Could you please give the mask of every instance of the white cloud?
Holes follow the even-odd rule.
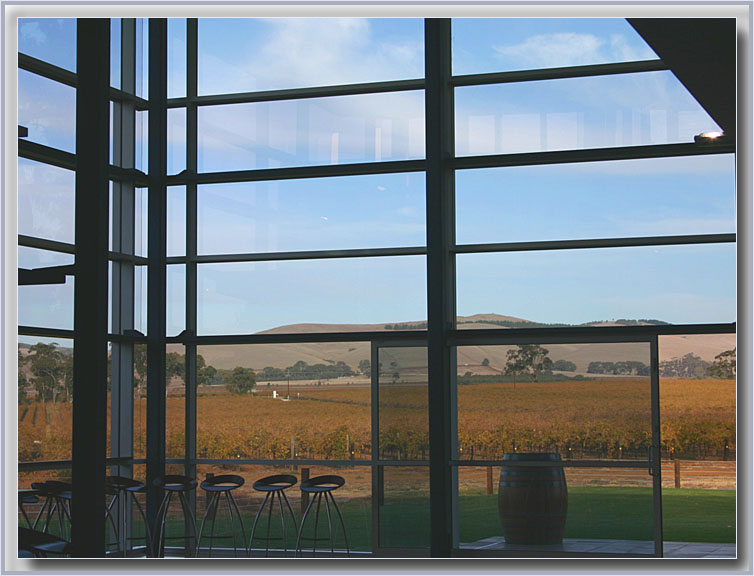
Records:
[[[20,24],[19,29],[21,40],[27,42],[31,42],[38,45],[43,44],[47,41],[47,36],[40,26],[39,21],[32,21],[30,22],[24,22]]]
[[[520,43],[511,45],[497,45],[492,47],[498,57],[508,62],[513,61],[517,66],[538,67],[547,67],[566,66],[654,58],[650,49],[638,50],[630,45],[625,36],[618,34],[611,35],[608,39],[585,33],[554,33],[530,36]]]

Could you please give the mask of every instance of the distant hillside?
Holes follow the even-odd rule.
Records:
[[[361,360],[371,360],[370,342],[323,343],[200,346],[198,352],[208,364],[220,369],[230,369],[240,366],[261,370],[266,366],[283,369],[301,361],[311,364],[334,364],[342,360],[356,371]],[[571,344],[545,345],[550,351],[552,361],[565,360],[575,363],[578,372],[585,373],[590,362],[597,361],[604,362],[637,361],[649,364],[649,345],[641,343],[619,344]],[[710,363],[717,354],[736,347],[736,334],[717,335],[663,336],[659,339],[660,362],[692,353]],[[486,375],[498,374],[504,369],[511,346],[465,346],[459,348],[457,358],[458,372]],[[388,324],[294,324],[267,330],[261,334],[290,334],[352,332],[379,332],[426,329],[426,321],[419,320]],[[514,317],[495,314],[478,314],[470,316],[460,316],[456,319],[461,329],[503,328],[565,326],[561,324],[543,324]],[[385,366],[394,361],[403,366],[411,365],[415,368],[426,361],[421,353],[404,354],[393,348],[384,352],[382,361]],[[634,320],[621,319],[589,322],[582,326],[652,325],[668,324],[660,320],[646,319]],[[168,351],[182,353],[183,347],[179,345],[168,345]],[[22,354],[27,355],[30,350],[28,344],[18,344]],[[60,347],[61,352],[71,353],[73,349]]]

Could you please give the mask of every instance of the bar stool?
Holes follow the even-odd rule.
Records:
[[[302,519],[298,534],[296,548],[296,556],[300,554],[301,550],[300,546],[301,540],[308,540],[313,541],[312,553],[315,554],[317,541],[329,541],[332,555],[334,552],[334,540],[330,507],[330,502],[337,512],[344,535],[347,554],[350,558],[350,553],[344,521],[341,513],[331,493],[345,484],[344,478],[336,475],[324,475],[311,478],[302,482],[300,488],[302,492],[315,495],[309,502]],[[317,538],[320,506],[323,495],[325,500],[328,523],[328,538]],[[305,522],[315,500],[317,504],[314,525],[314,538],[302,538]]]
[[[165,540],[170,539],[180,539],[190,541],[196,539],[195,520],[187,499],[186,493],[196,489],[197,483],[195,479],[181,475],[164,475],[154,479],[154,485],[164,490],[164,496],[155,520],[155,529],[152,533],[155,537],[153,543],[153,556],[159,558],[164,556]],[[188,524],[191,532],[191,536],[181,536],[167,537],[165,533],[165,526],[173,493],[178,494],[184,517]],[[190,557],[194,555],[193,550],[189,549],[186,556]]]
[[[58,536],[63,539],[68,539],[68,530],[71,521],[70,506],[72,495],[72,486],[70,483],[53,480],[49,480],[42,482],[36,482],[32,483],[32,489],[36,490],[39,495],[45,498],[42,506],[32,526],[35,531],[40,524],[40,520],[45,516],[43,523],[42,532],[49,533],[50,526],[53,516],[57,517],[58,529]]]
[[[141,536],[128,536],[129,518],[131,511],[130,502],[135,503],[140,514],[145,530],[144,538],[146,555],[151,554],[151,533],[144,510],[136,496],[137,493],[146,493],[146,488],[144,484],[130,478],[119,476],[107,476],[106,481],[106,493],[112,497],[106,509],[106,517],[109,518],[115,534],[118,548],[125,556],[129,550],[129,542],[142,539]],[[116,524],[112,512],[117,502],[118,524]]]
[[[64,555],[69,555],[71,552],[71,546],[68,541],[50,534],[19,526],[18,529],[18,548],[19,558],[45,558],[47,554]]]
[[[32,529],[32,524],[24,507],[25,504],[35,504],[39,502],[38,491],[33,489],[18,489],[18,505],[21,513],[26,522],[29,529]]]
[[[266,541],[265,557],[269,556],[269,544],[271,540],[282,540],[285,554],[287,555],[288,550],[287,545],[287,536],[288,534],[285,519],[285,513],[282,502],[284,501],[291,516],[293,522],[292,526],[295,531],[296,521],[295,515],[285,493],[285,490],[296,484],[298,480],[294,475],[272,475],[256,481],[252,486],[256,491],[265,492],[265,497],[262,504],[258,510],[254,521],[249,542],[249,555],[253,554],[253,542],[255,538],[255,533],[258,521],[265,507],[269,503],[267,529],[266,537],[257,537]],[[282,535],[280,538],[274,537],[270,537],[270,531],[272,514],[276,495],[278,501],[282,526]]]
[[[199,556],[205,523],[210,515],[212,524],[209,539],[209,546],[208,557],[211,557],[213,544],[215,539],[233,539],[234,557],[238,557],[236,542],[235,520],[237,520],[241,530],[241,542],[245,551],[245,532],[240,511],[232,491],[244,484],[245,480],[240,475],[209,475],[199,486],[209,494],[209,500],[201,524],[196,549],[196,556]],[[214,534],[217,511],[220,501],[224,495],[227,504],[230,522],[230,534],[218,535]]]

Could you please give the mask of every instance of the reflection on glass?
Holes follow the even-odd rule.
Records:
[[[424,94],[418,91],[379,94],[201,107],[198,112],[199,171],[204,172],[317,165],[325,165],[423,158],[424,154]]]
[[[671,73],[663,71],[635,74],[552,80],[457,88],[455,95],[456,115],[456,154],[460,156],[505,153],[514,153],[691,142],[699,132],[720,130],[715,123]]]
[[[222,458],[363,460],[371,457],[371,403],[368,343],[348,343],[203,346],[198,349],[197,368],[198,395],[197,416],[197,458]]]
[[[25,159],[18,158],[18,233],[31,236],[70,243],[74,242],[74,225],[75,173],[71,171]]]
[[[460,244],[621,237],[730,233],[735,232],[735,159],[733,155],[708,156],[516,167],[460,171],[456,173],[456,212],[457,240]]]
[[[74,88],[32,73],[18,69],[18,124],[28,128],[28,140],[34,142],[69,152],[75,152],[75,111],[76,93]]]
[[[711,334],[707,335],[665,335],[659,337],[661,445],[663,461],[662,479],[663,528],[665,540],[701,542],[736,542],[736,435],[736,334]]]
[[[458,459],[502,459],[506,453],[558,453],[565,459],[645,460],[651,442],[649,348],[647,343],[579,344],[496,346],[466,346],[457,348],[458,382],[457,394],[458,418]]]
[[[18,462],[60,460],[71,459],[73,382],[73,341],[69,339],[39,339],[31,337],[19,337],[18,354]],[[35,477],[29,481],[36,481],[41,478]]]
[[[398,467],[382,466],[378,468],[379,510],[379,545],[383,548],[428,548],[430,541],[429,486],[429,467]]]
[[[424,68],[423,23],[421,19],[316,18],[240,19],[202,18],[198,22],[199,94],[214,94],[394,80],[422,77]]]
[[[74,280],[73,275],[65,277],[65,284],[22,285],[18,287],[18,324],[24,326],[32,326],[50,328],[73,329],[73,314]],[[73,264],[73,255],[65,254],[23,247],[18,248],[18,267],[25,269],[34,269],[69,265]]]
[[[304,332],[353,331],[384,328],[389,322],[418,319],[426,315],[426,282],[425,257],[401,257],[265,262],[229,264],[199,264],[198,269],[198,334],[227,334],[250,333],[268,330],[280,333]]]
[[[567,488],[565,492],[551,484],[537,489],[555,494],[557,489],[561,501],[565,499],[565,524],[562,541],[555,549],[566,553],[605,554],[654,554],[652,477],[647,474],[646,468],[577,468],[563,467]],[[527,527],[530,541],[544,520],[533,508],[542,504],[542,500],[530,501],[519,499],[517,510],[513,511],[499,505],[501,491],[504,502],[508,502],[508,491],[534,489],[533,485],[519,486],[534,481],[521,474],[517,483],[510,483],[500,467],[458,467],[458,506],[460,547],[468,549],[503,550],[537,549],[539,544],[506,541],[506,531],[509,539],[518,540],[516,529],[519,525]]]
[[[424,245],[426,241],[425,218],[425,180],[422,174],[394,174],[235,184],[205,185],[198,188],[198,222],[197,229],[199,254],[247,253],[285,251],[366,248]]]
[[[661,323],[700,323],[733,322],[736,316],[735,264],[736,258],[735,244],[723,244],[540,251],[491,254],[462,254],[457,257],[457,298],[459,315],[476,315],[458,326],[462,328],[475,327],[468,323],[474,318],[482,318],[488,327],[514,321],[520,326],[543,327],[547,325],[597,325],[614,322],[629,324],[643,319]]]
[[[68,70],[76,72],[76,18],[18,18],[18,48],[19,52]]]
[[[134,458],[146,458],[146,407],[147,385],[147,345],[138,343],[133,345],[133,364],[134,368],[133,381],[134,404],[133,413],[133,454]],[[167,428],[171,426],[169,421],[166,421]],[[177,432],[172,429],[171,432]],[[144,482],[143,478],[139,480]]]
[[[423,347],[388,347],[379,349],[379,440],[380,458],[387,460],[429,460],[428,399],[428,382],[427,349]]]
[[[466,74],[598,64],[639,60],[655,59],[656,55],[624,18],[457,18],[452,20],[453,74]]]

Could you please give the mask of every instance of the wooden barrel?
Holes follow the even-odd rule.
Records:
[[[499,484],[498,505],[503,532],[506,542],[517,544],[556,544],[562,542],[566,519],[568,499],[565,475],[562,466],[508,466],[502,465]],[[510,453],[504,455],[504,460],[514,462],[561,462],[560,454],[552,453]]]

